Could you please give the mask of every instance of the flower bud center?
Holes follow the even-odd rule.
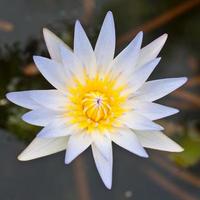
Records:
[[[88,118],[93,121],[98,122],[101,120],[106,119],[111,109],[109,103],[109,98],[103,94],[97,91],[91,91],[93,92],[86,93],[82,100],[82,104],[83,112],[87,117]]]

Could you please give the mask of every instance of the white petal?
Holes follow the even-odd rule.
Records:
[[[109,11],[106,16],[103,23],[100,33],[98,37],[97,42],[95,48],[96,61],[98,66],[100,69],[103,68],[107,67],[111,62],[112,61],[114,56],[116,39],[115,36],[115,28],[114,21],[113,17],[112,12]]]
[[[68,137],[62,137],[58,138],[53,138],[49,139],[39,138],[35,138],[29,145],[18,157],[19,160],[24,161],[30,160],[41,157],[56,153],[60,151],[65,150],[67,146]]]
[[[92,47],[79,21],[77,21],[75,25],[74,45],[74,52],[80,60],[85,68],[86,68],[87,72],[90,77],[94,77],[96,74],[96,66],[95,55]]]
[[[107,157],[109,157],[109,159],[105,159],[105,158],[100,152],[98,148],[93,144],[92,145],[92,149],[93,155],[97,169],[99,173],[101,178],[105,185],[108,189],[111,189],[112,185],[112,175],[113,163],[113,159],[112,146],[110,147],[110,151],[108,153]]]
[[[30,92],[30,97],[36,102],[42,106],[47,108],[51,110],[62,111],[64,111],[67,103],[68,101],[67,97],[57,90],[51,89],[53,90],[37,90]]]
[[[111,133],[110,135],[113,142],[114,142],[123,148],[139,156],[144,157],[148,157],[148,155],[144,149],[141,145],[134,132],[129,129],[121,128],[120,129],[116,129],[116,132]]]
[[[62,58],[62,62],[64,66],[65,71],[69,71],[68,72],[73,74],[77,79],[78,80],[82,83],[84,82],[84,67],[81,63],[78,58],[72,51],[62,47],[60,49]]]
[[[169,78],[157,80],[151,81],[146,82],[140,89],[136,91],[135,95],[137,99],[139,99],[143,101],[154,101],[163,97],[175,90],[184,84],[187,80],[187,78],[183,77],[181,78]]]
[[[159,125],[144,117],[138,113],[134,111],[131,111],[127,113],[119,119],[121,123],[122,123],[128,127],[135,130],[163,130],[163,127]]]
[[[47,47],[50,55],[52,59],[57,60],[55,61],[61,62],[61,57],[59,49],[60,47],[61,46],[65,48],[70,49],[65,43],[54,34],[50,31],[48,29],[44,28],[43,31],[44,37],[46,44]]]
[[[178,113],[179,110],[177,109],[165,106],[155,103],[150,102],[134,101],[132,105],[132,108],[137,112],[147,118],[151,120],[155,120],[163,118],[174,114]]]
[[[22,116],[22,119],[26,122],[33,125],[41,126],[45,126],[55,119],[59,113],[48,109],[42,108],[34,110],[33,110],[29,112],[28,112]]]
[[[57,117],[57,118],[53,120],[47,125],[38,133],[37,137],[42,138],[47,138],[60,137],[69,135],[77,132],[76,127],[71,125],[71,126],[67,124],[66,119],[62,117]]]
[[[136,134],[142,145],[143,146],[147,148],[155,149],[160,150],[172,152],[179,152],[183,151],[183,148],[179,145],[169,138],[164,134],[161,132],[154,132],[136,131]]]
[[[92,141],[90,134],[86,133],[78,133],[70,136],[67,146],[68,146],[65,158],[65,163],[68,164],[73,160],[80,154],[84,151],[91,145]]]
[[[158,59],[155,59],[149,62],[142,67],[137,70],[133,73],[133,76],[131,76],[131,81],[130,79],[129,84],[131,88],[132,92],[134,92],[144,84],[145,82],[149,77],[155,68],[158,64],[160,60],[160,58],[156,58]]]
[[[110,158],[109,155],[110,150],[111,146],[111,141],[105,134],[101,133],[92,133],[93,142],[95,146],[99,149],[99,153],[100,151],[103,157],[104,155],[105,159],[109,159]]]
[[[163,35],[156,39],[152,42],[143,48],[141,49],[138,61],[136,67],[137,68],[141,67],[142,66],[150,61],[155,58],[156,58],[159,53],[164,45],[167,39],[168,34],[163,34]]]
[[[40,105],[31,98],[30,95],[32,91],[30,90],[31,91],[27,91],[11,92],[6,94],[7,99],[16,104],[22,107],[24,107],[28,109],[36,109],[40,107]]]
[[[39,70],[46,79],[48,81],[57,89],[65,92],[66,91],[67,79],[68,78],[64,72],[64,70],[62,64],[60,64],[52,60],[42,57],[38,56],[34,56],[33,58],[36,65]]]
[[[130,75],[130,72],[132,72],[137,61],[139,54],[140,48],[142,43],[143,33],[141,32],[140,31],[137,35],[123,51],[114,59],[112,64],[107,68],[107,73],[110,69],[110,68],[112,69],[114,74],[117,75],[121,72],[125,73],[126,74]]]

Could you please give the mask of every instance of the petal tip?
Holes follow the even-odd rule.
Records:
[[[142,157],[145,158],[149,158],[149,156],[146,151],[145,151]]]
[[[141,31],[135,36],[138,37],[139,40],[142,40],[143,38],[143,31]]]
[[[6,94],[5,97],[11,102],[15,104],[16,104],[17,100],[16,102],[17,97],[17,93],[19,92],[10,92]]]
[[[53,37],[54,35],[49,29],[44,27],[43,30],[43,35],[46,42],[49,37]]]
[[[183,85],[187,82],[188,78],[186,77],[178,77],[180,78],[175,79],[177,78],[174,79],[177,80],[178,86],[177,88],[181,87]]]
[[[65,158],[65,164],[67,164],[67,165],[71,163],[72,161],[72,159],[71,161],[67,155]]]
[[[112,189],[112,183],[108,183],[110,184],[105,184],[106,188],[110,190]]]
[[[106,16],[113,17],[113,15],[112,11],[109,10],[106,15]]]
[[[168,37],[168,35],[169,34],[165,33],[160,37],[163,37],[166,41]]]
[[[35,55],[33,56],[33,60],[35,63],[39,61],[38,60],[42,57]]]
[[[43,33],[44,35],[50,32],[49,29],[48,29],[44,27],[43,29]]]
[[[11,101],[12,101],[13,93],[14,92],[10,92],[5,95],[8,100]]]
[[[20,161],[26,161],[30,159],[26,158],[27,157],[23,155],[23,153],[19,154],[21,155],[18,155],[17,159]]]
[[[184,149],[185,148],[181,147],[178,143],[177,146],[174,150],[174,152],[180,153],[184,151]]]
[[[65,163],[66,165],[70,164],[70,162],[66,160],[65,159]]]
[[[81,27],[81,24],[79,20],[76,20],[75,25],[76,28],[78,26]]]
[[[176,114],[180,112],[180,110],[175,108],[173,108],[173,112],[174,110],[173,114]]]
[[[183,84],[185,84],[188,80],[188,78],[186,77],[182,77]]]
[[[142,146],[141,144],[142,149],[141,147],[140,152],[137,153],[139,154],[135,154],[143,158],[148,158],[149,156],[147,152]]]

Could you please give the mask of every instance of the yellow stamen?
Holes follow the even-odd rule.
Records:
[[[122,85],[115,88],[115,81],[111,80],[111,78],[107,77],[102,79],[97,76],[93,79],[89,79],[86,75],[85,77],[85,84],[81,83],[76,80],[73,86],[69,87],[68,90],[70,95],[69,98],[69,102],[66,106],[66,111],[65,116],[69,118],[72,124],[76,124],[80,128],[84,129],[90,132],[94,130],[98,129],[98,131],[110,130],[114,127],[119,126],[118,118],[126,111],[123,106],[127,99],[127,96],[123,95],[122,93],[126,87],[126,85]]]
[[[111,109],[109,103],[109,99],[103,94],[99,92],[95,91],[96,92],[90,92],[85,94],[85,96],[82,101],[83,111],[86,116],[87,117],[92,120],[96,122],[97,122],[103,119],[106,119]]]

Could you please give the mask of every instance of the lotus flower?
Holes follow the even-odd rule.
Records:
[[[146,158],[148,155],[145,148],[155,149],[172,152],[179,152],[183,150],[181,147],[162,133],[163,127],[153,121],[175,114],[179,110],[154,103],[154,101],[163,97],[181,86],[186,82],[187,78],[170,78],[146,81],[161,59],[157,57],[167,38],[167,33],[161,36],[141,49],[143,33],[139,32],[126,48],[114,58],[116,41],[115,36],[115,27],[112,13],[108,12],[104,21],[94,49],[92,47],[79,21],[76,22],[74,36],[74,51],[69,47],[50,31],[44,28],[44,37],[51,59],[38,56],[34,56],[34,62],[41,73],[56,89],[44,90],[37,90],[13,92],[7,94],[7,98],[14,103],[31,110],[22,116],[23,121],[31,124],[44,127],[37,135],[30,145],[19,155],[18,159],[23,161],[37,158],[61,151],[66,150],[65,159],[65,163],[68,164],[91,145],[93,155],[97,169],[106,187],[110,189],[112,185],[112,175],[113,161],[112,142],[137,155]]]

